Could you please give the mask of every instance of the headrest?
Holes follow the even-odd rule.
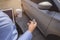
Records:
[[[48,9],[49,9],[53,6],[52,5],[50,2],[46,1],[44,2],[40,2],[38,5],[38,7],[41,9],[45,9],[43,10]]]

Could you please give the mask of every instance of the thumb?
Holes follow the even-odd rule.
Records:
[[[30,23],[27,23],[28,27]]]

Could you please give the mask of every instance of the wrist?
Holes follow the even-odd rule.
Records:
[[[31,30],[27,30],[32,33],[34,31]]]

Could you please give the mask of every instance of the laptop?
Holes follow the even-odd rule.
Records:
[[[10,17],[13,22],[14,22],[14,18],[13,9],[8,9],[4,10],[1,10],[8,15]]]

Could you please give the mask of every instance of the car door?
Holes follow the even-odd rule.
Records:
[[[48,26],[52,19],[49,15],[51,14],[48,14],[49,12],[42,10],[39,9],[36,3],[33,2],[29,0],[25,0],[24,2],[23,0],[23,6],[25,11],[29,13],[25,13],[28,15],[29,15],[30,18],[35,19],[36,19],[36,20],[38,23],[38,27],[43,34],[46,35],[48,34],[46,34]],[[53,12],[53,14],[52,17],[54,14]]]

